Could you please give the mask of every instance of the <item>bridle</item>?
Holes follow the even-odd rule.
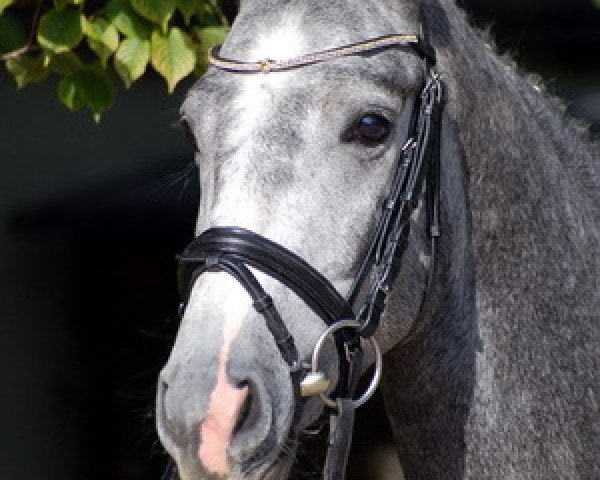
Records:
[[[284,360],[288,364],[295,393],[297,418],[305,397],[319,394],[328,407],[331,417],[329,444],[323,479],[340,480],[344,478],[351,438],[355,409],[366,401],[376,389],[381,373],[381,353],[373,337],[385,308],[387,294],[394,284],[409,240],[410,218],[422,195],[423,187],[427,209],[428,236],[431,240],[431,258],[427,291],[431,285],[434,269],[436,241],[440,234],[439,212],[441,115],[443,107],[443,86],[435,68],[435,50],[417,35],[388,35],[365,41],[284,60],[263,60],[255,62],[242,62],[219,57],[220,47],[213,48],[208,56],[210,64],[224,71],[245,74],[264,74],[293,69],[342,57],[377,52],[391,48],[410,48],[425,61],[426,80],[414,106],[407,139],[399,149],[392,181],[371,241],[348,295],[343,297],[326,278],[299,256],[267,238],[240,227],[215,227],[207,230],[194,239],[178,257],[179,265],[178,278],[183,312],[195,280],[206,272],[226,272],[237,280],[249,294],[257,312],[261,314]],[[328,327],[316,344],[310,365],[300,359],[293,338],[282,319],[272,299],[265,291],[249,267],[256,269],[275,279],[297,294]],[[331,397],[325,396],[329,383],[319,369],[319,353],[328,336],[334,337],[340,360],[339,380]],[[352,398],[361,372],[362,348],[361,338],[371,343],[376,359],[374,378],[366,392],[357,401]]]

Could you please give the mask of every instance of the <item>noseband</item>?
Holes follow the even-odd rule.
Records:
[[[294,69],[346,56],[370,54],[393,48],[410,48],[425,61],[426,77],[422,90],[416,100],[406,141],[400,145],[391,184],[370,243],[348,295],[342,296],[327,279],[299,256],[280,245],[258,234],[239,227],[214,227],[200,234],[178,257],[179,265],[178,278],[183,312],[195,280],[205,272],[226,272],[237,280],[252,298],[254,308],[262,315],[284,360],[289,366],[296,397],[296,415],[300,413],[303,397],[320,394],[332,413],[329,446],[323,479],[344,479],[355,409],[375,391],[381,370],[381,355],[373,338],[385,308],[387,292],[393,287],[409,240],[410,220],[424,187],[428,218],[428,235],[431,240],[431,259],[428,289],[433,275],[436,240],[440,234],[439,215],[441,114],[443,107],[443,87],[435,68],[435,50],[416,35],[390,35],[285,60],[263,60],[255,62],[242,62],[219,57],[220,47],[215,47],[209,54],[210,64],[224,71],[245,74],[262,74]],[[328,327],[316,345],[310,366],[300,358],[292,336],[282,319],[273,300],[265,291],[249,267],[256,269],[275,279],[297,294]],[[318,355],[327,335],[333,335],[340,358],[339,380],[332,397],[325,396],[328,384],[318,370]],[[366,393],[358,400],[351,399],[361,370],[362,338],[371,342],[377,357],[375,377]]]

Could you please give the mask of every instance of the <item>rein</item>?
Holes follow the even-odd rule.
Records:
[[[427,76],[420,94],[416,100],[406,141],[401,146],[396,160],[392,181],[371,241],[348,295],[343,297],[326,278],[299,256],[280,245],[258,234],[239,227],[215,227],[200,233],[177,258],[179,262],[178,279],[183,312],[196,278],[208,272],[226,272],[237,280],[252,298],[254,308],[261,314],[284,360],[288,364],[296,399],[295,416],[297,421],[305,398],[319,394],[330,412],[330,433],[323,480],[344,480],[351,440],[355,409],[368,400],[378,385],[382,367],[381,353],[373,337],[385,308],[387,293],[393,286],[409,241],[411,215],[417,206],[423,191],[427,208],[428,235],[431,241],[431,261],[426,295],[431,286],[435,264],[436,241],[440,234],[439,212],[441,115],[443,107],[443,86],[435,68],[435,50],[416,35],[389,35],[285,60],[262,60],[254,62],[243,62],[219,57],[220,47],[214,47],[209,54],[210,65],[229,72],[245,74],[265,74],[297,68],[341,57],[377,52],[391,48],[410,48],[425,61]],[[310,364],[300,359],[294,340],[271,298],[248,267],[256,269],[275,279],[297,294],[328,327],[315,346]],[[331,398],[325,395],[330,383],[318,369],[319,354],[327,336],[334,337],[340,360],[339,380]],[[362,366],[362,341],[370,342],[376,357],[374,377],[366,392],[358,399],[353,398]],[[177,478],[174,468],[165,478]]]

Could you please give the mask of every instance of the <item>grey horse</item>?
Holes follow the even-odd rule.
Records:
[[[405,479],[600,479],[600,154],[599,148],[588,141],[583,127],[565,118],[560,104],[546,95],[537,80],[519,74],[510,61],[499,57],[484,35],[471,27],[462,11],[450,0],[244,0],[221,54],[242,61],[295,56],[387,34],[419,32],[424,25],[437,54],[448,97],[443,119],[441,194],[442,235],[434,263],[425,232],[425,208],[417,208],[411,218],[413,228],[401,268],[376,336],[385,354],[382,391]],[[369,55],[351,56],[288,71],[254,75],[235,74],[212,68],[190,91],[181,110],[196,143],[202,193],[196,233],[214,226],[242,226],[287,247],[315,267],[341,292],[348,291],[380,209],[413,103],[424,78],[420,58],[403,49],[389,49]],[[324,411],[318,397],[306,402],[299,418],[294,417],[294,398],[289,372],[263,320],[240,285],[224,272],[200,276],[193,287],[171,355],[160,375],[157,399],[157,427],[162,443],[174,460],[181,479],[285,479],[296,455],[290,432],[310,426]],[[303,358],[308,358],[326,325],[295,295],[270,277],[256,274],[275,300]],[[325,371],[335,384],[338,356],[329,344]],[[423,316],[418,316],[431,265],[437,266]],[[376,131],[361,128],[366,119],[379,125]]]

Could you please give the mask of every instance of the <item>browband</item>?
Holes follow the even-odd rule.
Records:
[[[208,58],[210,64],[223,70],[241,73],[255,73],[259,72],[266,73],[277,71],[288,70],[305,66],[336,58],[366,53],[394,47],[410,47],[418,54],[426,58],[434,66],[436,62],[435,50],[417,35],[407,34],[394,34],[374,38],[369,40],[302,55],[288,59],[264,59],[257,61],[240,61],[224,58],[219,55],[221,46],[217,45],[209,49]]]

